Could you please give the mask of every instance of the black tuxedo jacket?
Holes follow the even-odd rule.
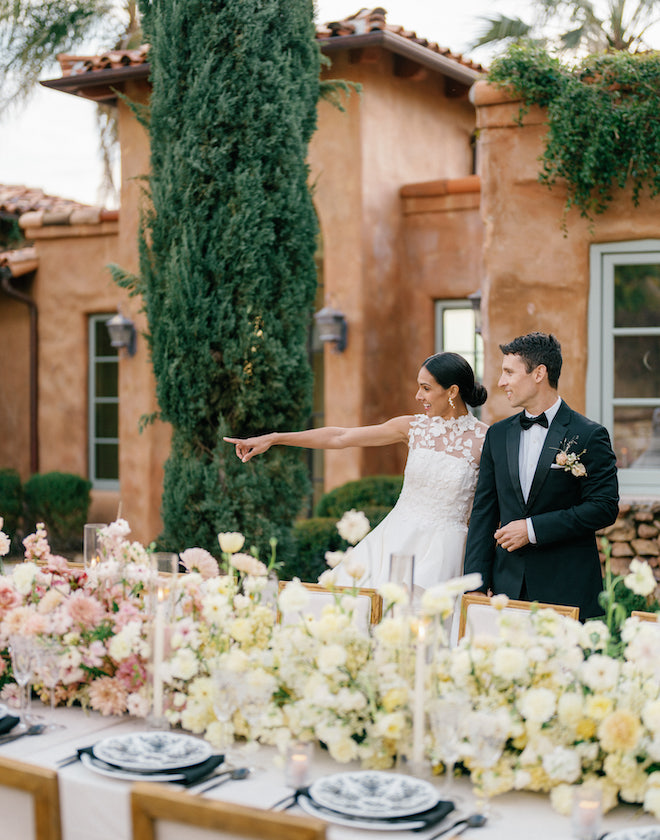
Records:
[[[580,619],[604,614],[598,603],[598,595],[603,586],[595,532],[615,521],[618,513],[618,488],[616,460],[605,428],[572,410],[563,401],[549,428],[533,480],[528,500],[524,502],[519,475],[519,447],[521,428],[518,414],[494,424],[486,434],[466,546],[465,573],[478,572],[482,574],[484,592],[491,588],[494,594],[504,593],[513,598],[519,597],[524,580],[530,600],[580,607]],[[496,544],[494,534],[499,525],[531,517],[537,542],[510,553]],[[559,450],[578,453],[587,473],[585,477],[577,477],[554,464]]]

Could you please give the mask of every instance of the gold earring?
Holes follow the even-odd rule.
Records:
[[[455,403],[453,397],[450,395],[448,400],[451,407],[453,410],[455,407]]]

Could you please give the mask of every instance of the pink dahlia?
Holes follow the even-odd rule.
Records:
[[[105,716],[119,715],[123,713],[126,709],[127,692],[118,680],[108,676],[96,679],[92,682],[89,689],[90,706]]]

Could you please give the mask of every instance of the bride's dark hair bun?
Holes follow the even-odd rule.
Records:
[[[423,365],[440,385],[447,390],[454,384],[458,386],[460,395],[464,402],[471,407],[476,407],[484,404],[487,398],[487,389],[475,380],[474,373],[469,363],[461,355],[451,352],[442,352],[429,357],[424,361]]]

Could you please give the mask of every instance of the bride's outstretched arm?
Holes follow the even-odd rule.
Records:
[[[408,415],[394,418],[378,425],[348,428],[340,427],[325,427],[295,432],[275,432],[264,435],[242,439],[225,436],[224,440],[235,445],[236,455],[245,463],[256,455],[263,454],[273,445],[284,445],[315,449],[340,449],[350,447],[378,446],[407,441],[409,428],[412,416]]]

